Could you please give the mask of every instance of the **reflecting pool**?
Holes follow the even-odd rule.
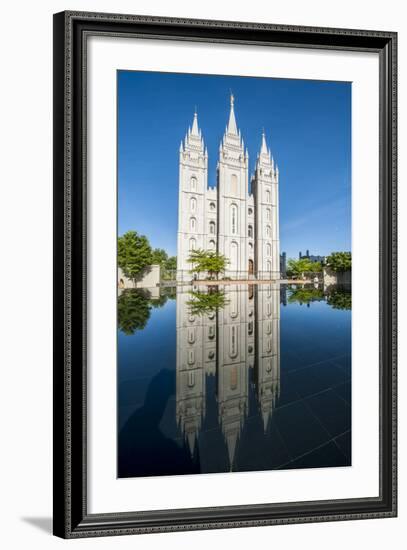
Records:
[[[351,466],[351,288],[267,284],[232,284],[184,286],[146,290],[123,290],[118,297],[118,475],[124,477],[280,469]]]

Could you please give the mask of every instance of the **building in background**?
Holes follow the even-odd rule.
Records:
[[[199,249],[213,251],[225,256],[229,261],[224,277],[236,280],[255,279],[271,280],[280,278],[279,225],[279,172],[267,144],[264,130],[262,135],[260,152],[257,157],[254,173],[249,182],[249,155],[237,126],[234,109],[234,98],[231,94],[229,119],[219,149],[216,186],[208,186],[208,152],[198,125],[198,118],[195,112],[192,126],[181,143],[179,154],[179,198],[177,264],[177,281],[191,281],[191,265],[188,261],[191,251]]]
[[[281,278],[285,279],[286,277],[287,267],[287,263],[286,252],[282,252],[280,255],[280,274]]]
[[[323,265],[325,262],[326,257],[325,256],[315,255],[310,255],[309,250],[306,250],[306,254],[304,256],[300,250],[299,255],[299,259],[308,259],[309,261],[316,262],[321,262]]]

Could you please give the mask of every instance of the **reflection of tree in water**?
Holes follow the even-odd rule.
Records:
[[[318,288],[308,287],[302,288],[292,289],[289,295],[288,299],[288,303],[294,303],[296,302],[302,304],[308,304],[313,301],[317,301],[324,300],[324,294],[323,290]]]
[[[334,287],[330,287],[324,292],[322,288],[307,287],[294,289],[290,289],[288,299],[288,303],[296,303],[309,305],[312,301],[319,301],[326,300],[327,304],[334,309],[345,310],[351,310],[352,301],[351,298],[351,287],[340,287],[336,286]]]
[[[150,298],[146,293],[139,289],[126,289],[119,295],[117,304],[118,312],[118,328],[126,335],[132,335],[138,330],[143,330],[146,326],[149,319],[152,308],[160,308],[164,306],[168,299],[174,299],[174,295],[170,289],[163,289],[158,298]]]
[[[186,301],[191,315],[205,315],[209,313],[225,307],[229,302],[226,298],[226,293],[217,289],[213,290],[209,289],[208,293],[193,291],[189,292],[193,299]]]
[[[148,300],[140,293],[134,290],[125,290],[118,298],[118,327],[125,335],[132,335],[135,331],[144,329],[150,316],[150,308]]]
[[[327,299],[327,303],[334,309],[347,310],[351,310],[352,306],[352,297],[350,288],[335,288],[328,294]]]

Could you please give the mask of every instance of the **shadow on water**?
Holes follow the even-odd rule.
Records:
[[[179,286],[170,295],[160,289],[153,295],[130,290],[119,297],[119,382],[124,388],[119,394],[119,416],[123,421],[118,443],[118,477],[170,475],[312,467],[349,466],[351,462],[351,288],[302,284],[282,285],[278,284],[250,285],[229,284],[222,287],[211,285],[198,289],[192,286]]]
[[[119,435],[119,450],[118,473],[119,477],[129,477],[134,476],[134,472],[147,472],[149,476],[200,473],[199,456],[192,457],[185,445],[179,445],[172,439],[164,436],[159,426],[169,399],[175,392],[175,381],[173,372],[163,368],[151,381],[146,392],[144,405],[131,415],[124,425]],[[142,440],[144,445],[139,445]]]

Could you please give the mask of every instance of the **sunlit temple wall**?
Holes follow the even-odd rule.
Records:
[[[266,141],[265,133],[263,132],[254,172],[249,183],[249,155],[235,117],[234,99],[232,94],[228,122],[219,147],[216,185],[208,186],[208,154],[195,111],[192,126],[188,129],[179,151],[179,187],[177,253],[177,280],[190,282],[193,277],[204,279],[208,278],[208,273],[192,274],[189,259],[192,251],[199,249],[216,252],[225,256],[228,261],[224,276],[233,280],[249,280],[253,279],[280,280],[279,229],[279,172]]]

